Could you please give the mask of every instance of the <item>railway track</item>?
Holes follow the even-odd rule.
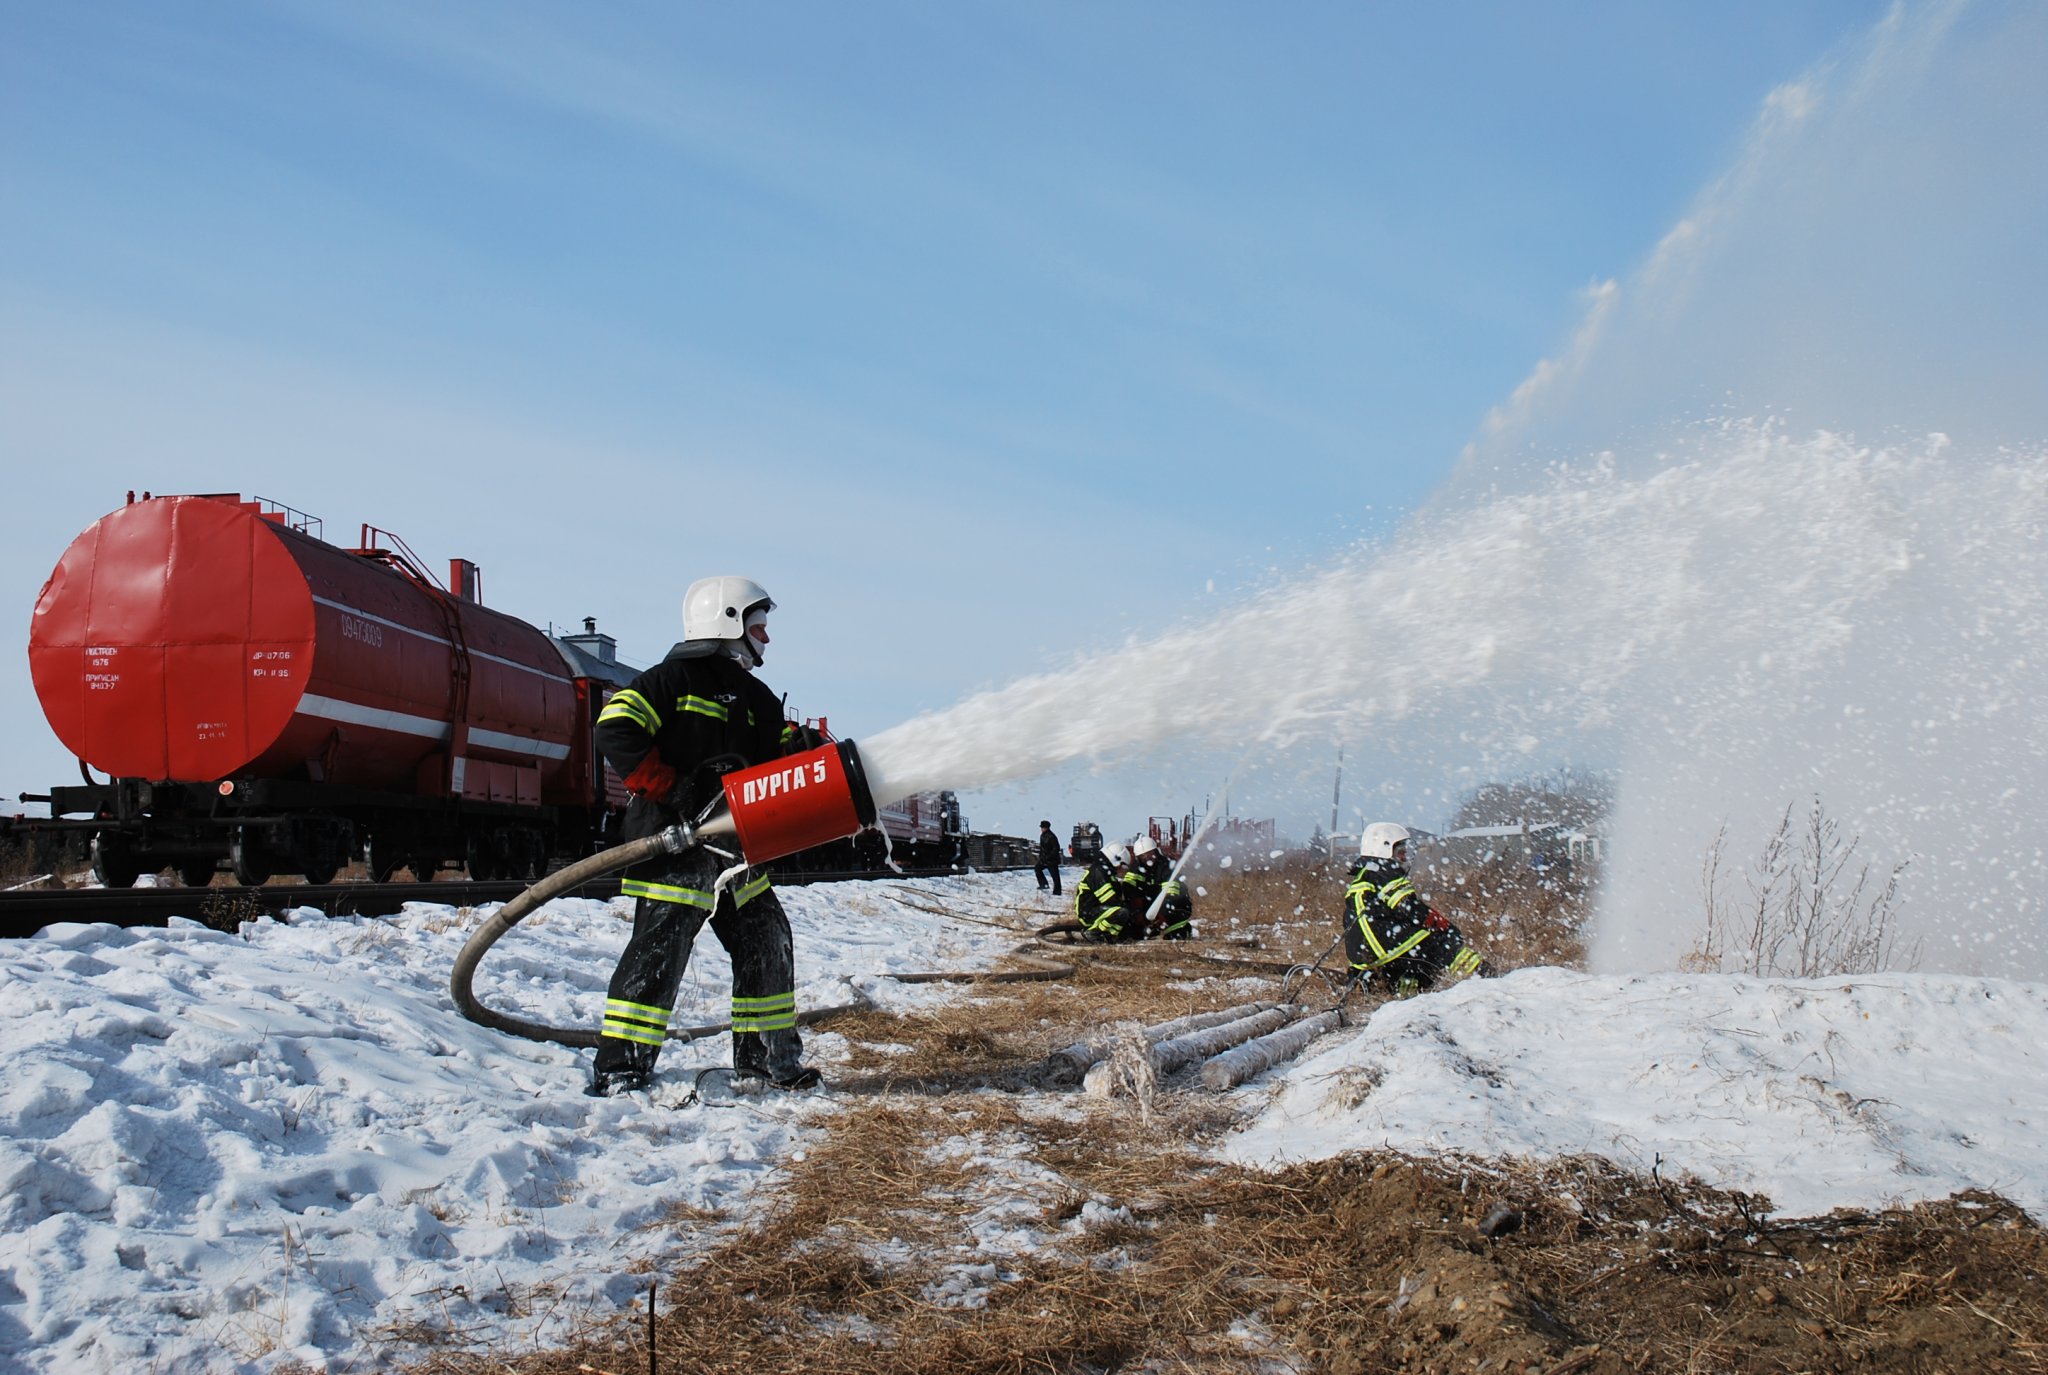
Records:
[[[0,891],[0,939],[30,938],[49,925],[64,923],[103,923],[123,927],[164,926],[175,916],[231,931],[242,920],[309,907],[332,916],[388,916],[400,913],[408,902],[461,907],[510,901],[529,885],[521,880],[478,882],[452,880],[421,883],[272,884],[259,886],[45,889]],[[945,869],[876,874],[865,872],[776,872],[779,887],[834,881],[952,876],[957,870]],[[606,900],[619,895],[619,879],[615,876],[592,881],[566,895]]]

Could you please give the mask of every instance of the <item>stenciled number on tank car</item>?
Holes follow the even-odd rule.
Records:
[[[84,675],[86,691],[107,691],[116,689],[121,681],[120,672],[96,672],[92,670],[113,670],[119,646],[86,646],[84,650],[86,671]]]
[[[252,668],[250,676],[260,678],[270,677],[281,678],[290,678],[293,671],[289,663],[294,657],[293,651],[286,649],[273,650],[260,650],[252,652],[251,661],[258,666]]]
[[[342,613],[339,619],[343,638],[355,640],[373,648],[382,648],[384,641],[384,627],[378,623]]]

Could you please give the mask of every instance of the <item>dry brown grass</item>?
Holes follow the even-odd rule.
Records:
[[[1233,1100],[1169,1086],[1152,1111],[1045,1087],[1042,1057],[1115,1021],[1141,1023],[1247,1000],[1247,981],[1276,990],[1286,964],[1316,957],[1336,932],[1330,874],[1303,869],[1214,880],[1197,913],[1204,929],[1232,939],[1077,951],[1070,981],[977,985],[948,1007],[916,1015],[845,1014],[823,1025],[851,1045],[830,1138],[785,1165],[787,1187],[748,1221],[704,1218],[703,1244],[658,1273],[652,1355],[663,1372],[1020,1375],[1024,1372],[1533,1371],[2041,1371],[2048,1340],[2048,1245],[2035,1225],[1995,1198],[1962,1199],[1899,1212],[1773,1223],[1747,1198],[1628,1175],[1597,1159],[1542,1165],[1362,1154],[1266,1174],[1219,1165],[1204,1150],[1233,1119]],[[1501,873],[1430,893],[1472,933],[1514,940],[1503,964],[1575,951],[1577,893],[1559,893],[1540,917],[1521,910],[1514,875]],[[643,1306],[593,1326],[569,1349],[535,1356],[446,1351],[414,1365],[432,1375],[650,1370],[648,1317]],[[1512,1212],[1513,1226],[1480,1226],[1497,1208]]]

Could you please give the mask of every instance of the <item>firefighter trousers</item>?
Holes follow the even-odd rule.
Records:
[[[651,1073],[668,1032],[676,996],[696,937],[707,922],[729,956],[732,968],[731,1014],[734,1068],[780,1078],[797,1070],[803,1045],[796,1029],[793,947],[790,925],[766,875],[748,875],[713,898],[716,864],[697,863],[663,869],[651,877],[635,866],[621,888],[636,899],[633,932],[610,980],[601,1037],[594,1065],[596,1076]]]
[[[1344,929],[1347,954],[1354,977],[1375,976],[1392,989],[1411,981],[1416,988],[1428,990],[1447,975],[1462,976],[1480,971],[1483,962],[1478,952],[1466,943],[1456,926],[1431,928],[1404,921],[1388,921],[1373,925],[1369,933],[1354,919]]]

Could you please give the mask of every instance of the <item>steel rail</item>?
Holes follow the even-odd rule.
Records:
[[[0,939],[28,939],[50,925],[64,923],[106,924],[124,928],[165,926],[177,916],[229,929],[241,920],[309,907],[331,916],[387,917],[400,913],[408,903],[428,903],[461,907],[511,901],[530,886],[525,880],[490,881],[448,880],[425,883],[379,883],[363,881],[316,885],[285,883],[248,886],[59,889],[43,888],[0,891]],[[948,868],[904,871],[773,871],[778,886],[802,886],[810,883],[960,876],[962,871]],[[619,878],[605,875],[580,884],[565,895],[607,901],[619,895]]]

